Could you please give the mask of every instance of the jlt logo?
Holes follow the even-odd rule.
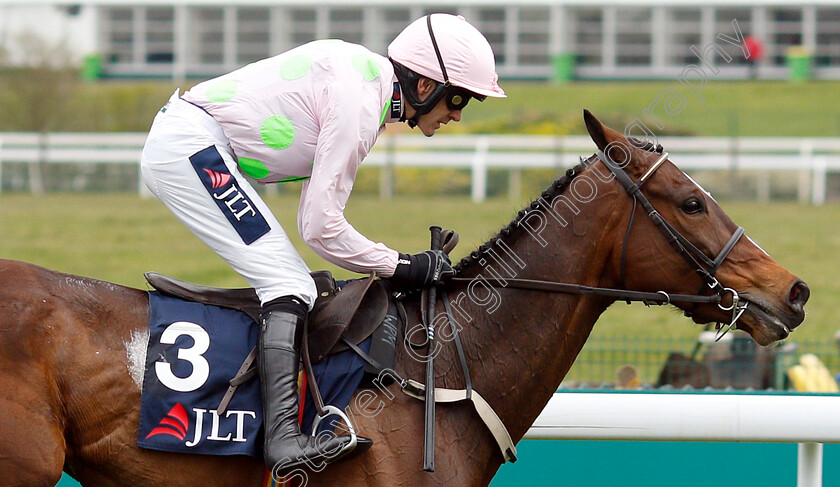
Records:
[[[250,201],[244,196],[235,184],[231,184],[231,186],[220,194],[216,192],[211,193],[216,200],[223,201],[236,219],[240,221],[242,217],[249,213],[253,217],[256,213],[252,206]],[[210,180],[210,187],[214,190],[220,189],[227,185],[232,179],[231,175],[219,172],[211,169],[203,168]],[[233,207],[237,204],[237,208]]]
[[[238,410],[230,410],[226,411],[224,419],[228,419],[234,415],[236,424],[235,433],[229,432],[224,436],[220,436],[220,424],[222,419],[216,410],[209,410],[198,408],[192,408],[195,415],[195,432],[193,440],[189,441],[185,444],[188,447],[193,447],[204,439],[209,441],[238,442],[246,442],[247,438],[244,435],[244,428],[245,418],[249,417],[256,421],[256,413],[252,411]],[[212,422],[209,435],[202,439],[202,429],[205,413],[212,415]],[[225,421],[227,427],[224,431],[230,431],[229,425],[231,421]]]
[[[238,184],[226,164],[224,159],[215,146],[211,146],[194,154],[189,159],[204,186],[221,211],[245,244],[250,245],[264,235],[270,232],[271,228],[261,213],[259,205],[254,203]]]
[[[227,442],[246,442],[245,431],[245,423],[247,417],[256,420],[255,411],[239,410],[228,410],[222,419],[217,411],[193,407],[195,431],[192,439],[184,444],[188,447],[194,447],[203,440]],[[185,410],[179,402],[168,412],[166,417],[161,420],[158,426],[149,433],[146,438],[159,435],[169,435],[181,440],[185,439],[189,424]],[[205,438],[203,428],[205,420],[205,414],[209,414],[211,421],[210,432]],[[231,429],[231,415],[235,421],[235,429]],[[227,431],[226,435],[222,436],[220,431]]]
[[[214,192],[213,197],[217,200],[223,201],[236,219],[240,221],[242,217],[248,214],[251,216],[255,216],[256,212],[251,205],[251,203],[240,191],[235,185],[231,185],[228,189],[221,194]]]

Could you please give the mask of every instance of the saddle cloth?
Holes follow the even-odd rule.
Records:
[[[192,302],[153,291],[149,293],[150,305],[150,333],[142,391],[138,446],[149,449],[173,452],[218,455],[247,455],[262,459],[262,429],[263,419],[258,381],[255,377],[240,385],[224,413],[219,416],[217,409],[231,379],[257,342],[259,332],[257,323],[247,314],[238,310]],[[365,362],[350,349],[327,356],[313,367],[325,403],[345,409],[364,376]],[[307,393],[302,430],[308,433],[315,415],[312,399]],[[365,352],[369,351],[371,338],[358,344]]]

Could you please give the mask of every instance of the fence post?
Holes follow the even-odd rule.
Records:
[[[756,187],[757,199],[760,203],[765,203],[769,202],[771,193],[771,185],[770,176],[767,171],[763,171],[758,174],[756,183]]]
[[[471,187],[472,200],[477,203],[483,202],[486,197],[487,171],[487,159],[489,148],[489,136],[479,136],[476,140],[475,153],[472,161],[471,176]]]
[[[799,203],[805,205],[810,201],[811,197],[810,191],[811,187],[811,175],[810,166],[812,165],[809,161],[808,166],[799,170],[798,197]]]
[[[555,179],[562,177],[566,170],[566,166],[564,162],[566,140],[566,136],[559,136],[554,137],[553,166]]]
[[[37,155],[36,160],[29,162],[28,166],[29,188],[31,194],[42,194],[45,192],[44,175],[45,166],[48,160],[48,156],[50,145],[49,134],[42,131],[38,133],[37,148]]]
[[[822,487],[823,444],[812,442],[798,444],[797,479],[797,487]]]
[[[802,168],[800,171],[800,181],[798,195],[799,202],[803,204],[807,203],[811,197],[809,193],[808,169],[813,168],[814,164],[813,159],[813,143],[809,140],[803,140],[800,144],[800,156],[802,163]]]
[[[514,202],[518,202],[521,198],[522,192],[522,169],[518,168],[514,168],[509,170],[509,199]]]
[[[826,196],[826,179],[827,165],[824,157],[818,157],[813,160],[812,193],[812,204],[816,206],[824,205]]]

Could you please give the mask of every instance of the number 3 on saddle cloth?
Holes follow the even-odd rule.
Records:
[[[233,377],[257,343],[259,302],[252,289],[227,290],[202,287],[178,281],[156,274],[147,274],[147,279],[158,291],[150,291],[150,329],[142,391],[138,446],[148,449],[184,453],[219,455],[247,455],[261,459],[263,418],[258,380],[255,376],[239,385],[222,415],[217,411]],[[313,372],[325,403],[344,410],[365,376],[366,361],[338,340],[343,337],[386,366],[392,366],[398,319],[394,308],[382,283],[371,278],[345,283],[343,293],[327,272],[313,273],[319,288],[319,299],[311,316],[309,334]],[[304,399],[302,431],[310,433],[316,410],[311,394],[300,394]],[[330,422],[323,421],[319,431]]]

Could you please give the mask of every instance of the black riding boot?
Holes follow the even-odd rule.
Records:
[[[320,466],[338,459],[342,450],[350,441],[350,436],[322,436],[317,439],[301,433],[298,422],[299,404],[297,387],[301,342],[307,310],[305,306],[290,300],[277,304],[273,301],[262,314],[259,356],[259,372],[263,406],[265,430],[264,460],[270,470],[285,470],[305,463],[312,466]]]

